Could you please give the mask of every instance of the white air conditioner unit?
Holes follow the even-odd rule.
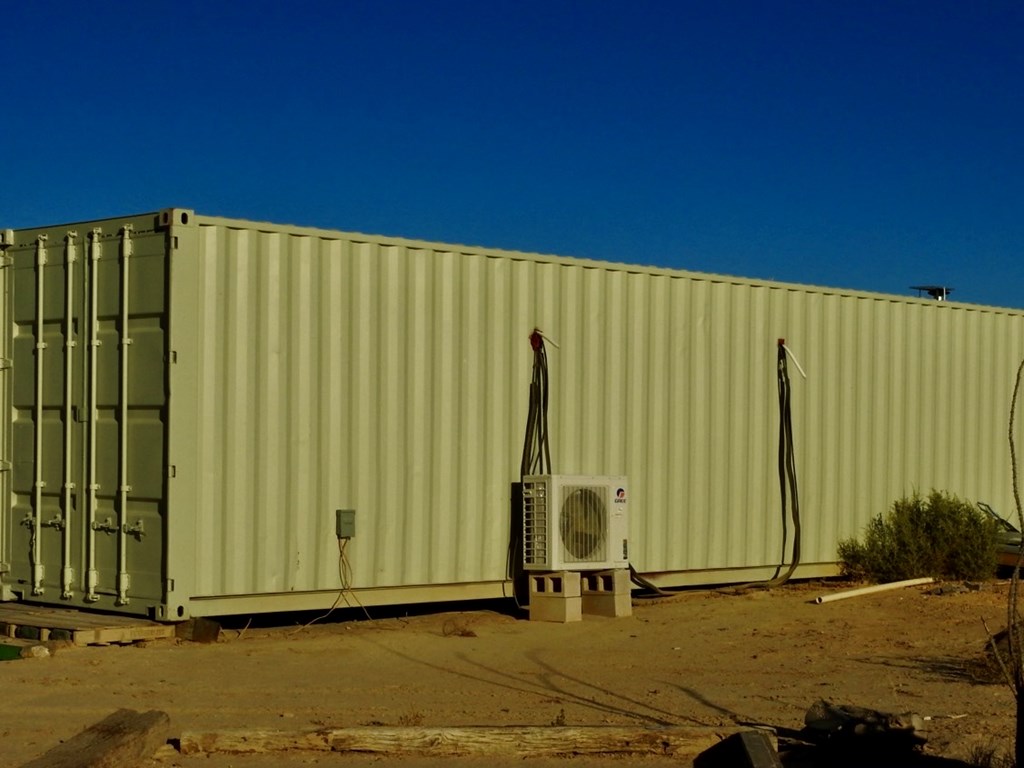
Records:
[[[628,546],[629,530],[627,481],[626,477],[549,475],[524,476],[522,492],[524,570],[532,571],[595,570],[628,568]]]

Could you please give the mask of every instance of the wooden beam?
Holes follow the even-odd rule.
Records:
[[[557,756],[595,754],[670,755],[692,755],[697,754],[735,733],[751,730],[743,727],[709,727],[677,726],[657,728],[622,726],[544,727],[360,727],[294,732],[275,730],[231,730],[208,732],[185,732],[180,737],[181,754],[222,753],[245,754],[298,750],[430,756]]]
[[[154,753],[158,747],[166,742],[169,731],[169,718],[166,713],[154,710],[142,713],[126,709],[121,709],[26,764],[22,768],[128,768],[137,764]]]

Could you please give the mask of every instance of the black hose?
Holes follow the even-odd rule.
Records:
[[[521,464],[521,479],[528,475],[551,474],[551,462],[548,429],[549,381],[546,351],[543,338],[539,330],[535,329],[531,334],[530,339],[534,357],[532,380],[530,386],[527,425]]]
[[[723,587],[720,591],[732,593],[750,588],[769,588],[782,585],[790,579],[800,562],[801,529],[799,510],[799,500],[793,439],[790,378],[788,372],[788,355],[783,339],[778,341],[777,374],[779,411],[780,415],[778,465],[780,488],[783,540],[780,561],[773,577],[767,581],[753,582]],[[790,512],[793,522],[792,558],[786,568],[786,554]]]
[[[549,380],[546,351],[543,337],[537,328],[530,334],[530,341],[533,352],[533,369],[529,392],[528,414],[520,470],[520,483],[513,494],[510,538],[507,555],[506,574],[514,583],[514,597],[519,605],[519,597],[515,591],[525,593],[523,561],[522,480],[528,475],[551,474],[550,447],[548,433]]]
[[[779,410],[780,416],[778,470],[779,474],[783,536],[781,562],[774,578],[767,583],[771,586],[780,585],[788,581],[800,563],[801,529],[799,510],[799,499],[793,439],[791,404],[791,388],[788,370],[788,354],[782,339],[778,344],[777,373]],[[788,535],[787,499],[793,522],[792,556],[787,570],[780,577],[779,573],[785,563],[785,553]]]
[[[648,590],[651,594],[639,594],[638,597],[648,597],[652,598],[673,596],[673,592],[663,590],[654,584],[637,571],[631,563],[629,567],[631,581],[642,588]]]

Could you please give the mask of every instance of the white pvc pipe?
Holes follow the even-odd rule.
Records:
[[[789,347],[784,344],[782,346],[785,351],[793,361],[804,379],[807,380],[807,375],[797,359],[795,355]]]
[[[836,601],[869,594],[901,588],[921,585],[933,583],[935,579],[931,577],[918,578],[859,588],[830,594],[817,597],[814,601],[817,604]]]

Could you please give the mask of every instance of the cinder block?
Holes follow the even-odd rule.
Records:
[[[556,572],[530,574],[530,596],[531,604],[535,595],[556,595],[564,597],[579,597],[581,593],[581,576],[579,572],[564,571]]]
[[[530,621],[542,621],[562,623],[582,621],[582,597],[564,597],[560,595],[533,595],[529,605]]]
[[[531,621],[545,621],[563,623],[582,620],[581,576],[578,572],[564,572],[538,573],[530,574],[530,596],[529,605]]]
[[[581,579],[582,609],[584,614],[612,617],[623,617],[632,615],[631,590],[629,571],[624,568],[615,570],[599,571],[583,574]]]
[[[612,593],[616,594],[629,593],[631,589],[630,575],[628,569],[609,570],[588,572],[581,575],[582,589],[584,595],[588,592],[597,593]]]
[[[583,613],[589,615],[610,617],[615,618],[632,616],[631,598],[627,595],[603,594],[591,594],[581,596],[581,608]]]

